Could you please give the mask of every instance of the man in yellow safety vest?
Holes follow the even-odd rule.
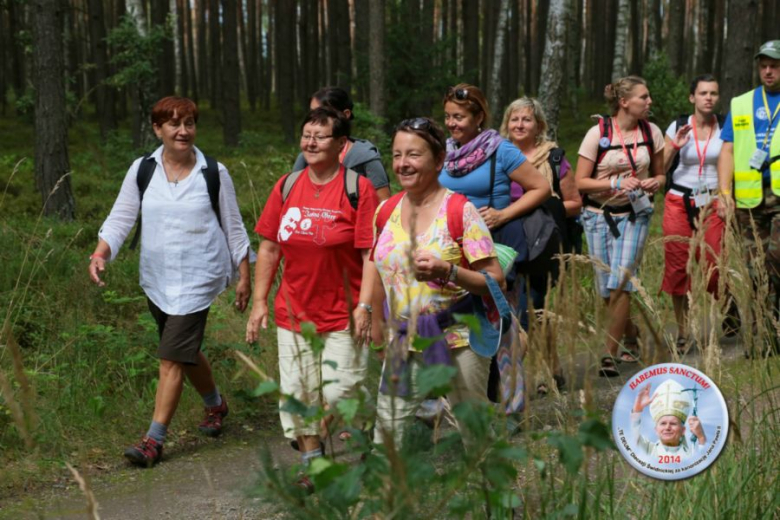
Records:
[[[748,253],[755,259],[759,245],[765,256],[765,266],[775,297],[774,313],[778,311],[777,302],[780,297],[780,133],[777,129],[780,121],[780,39],[763,43],[755,57],[757,62],[761,83],[759,87],[732,99],[729,113],[721,133],[723,144],[718,164],[720,194],[718,211],[723,219],[736,207],[735,215]],[[751,218],[755,223],[755,233],[751,223]]]

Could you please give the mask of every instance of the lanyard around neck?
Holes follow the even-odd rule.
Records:
[[[761,151],[765,149],[769,139],[770,133],[772,133],[773,123],[775,119],[780,111],[780,103],[779,101],[773,114],[770,115],[770,110],[765,88],[762,86],[762,96],[764,105],[768,119],[769,117],[767,131],[764,136],[764,140],[761,147]]]
[[[638,141],[639,135],[639,126],[636,127],[634,134],[633,150],[633,154],[628,150],[626,146],[621,132],[618,123],[614,122],[615,130],[621,144],[622,149],[629,161],[629,165],[633,176],[637,176],[637,173],[635,163],[637,152]]]
[[[700,150],[698,136],[697,131],[696,118],[695,114],[692,118],[692,123],[693,135],[697,154],[699,162],[699,166],[698,175],[701,179],[706,158],[706,154],[708,146],[715,129],[713,124],[704,146],[703,150]]]

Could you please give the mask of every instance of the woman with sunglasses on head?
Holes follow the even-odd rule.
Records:
[[[574,220],[581,212],[582,203],[570,165],[564,156],[563,150],[546,136],[548,127],[544,111],[540,102],[533,98],[524,97],[514,101],[506,108],[500,129],[500,133],[519,149],[546,179],[552,189],[552,197],[546,203],[551,210],[561,232],[564,253],[571,253],[570,227],[580,232],[581,228]],[[520,323],[527,332],[529,326],[528,305],[529,299],[536,310],[544,308],[549,279],[556,273],[557,269],[552,270],[542,275],[530,276],[528,286],[521,290],[520,303]],[[551,347],[544,357],[549,364],[553,379],[560,390],[565,383],[557,351],[553,341],[545,341],[544,344]],[[513,181],[512,186],[512,201],[524,196],[522,188]],[[543,395],[548,393],[550,387],[545,383],[540,383],[537,387],[537,394]],[[525,278],[520,281],[525,287]]]
[[[609,319],[605,344],[606,354],[601,357],[599,375],[607,377],[618,376],[617,364],[621,362],[634,363],[639,360],[638,329],[630,318],[630,293],[638,290],[630,280],[638,270],[648,233],[649,222],[653,212],[652,195],[658,191],[665,179],[663,168],[664,143],[662,131],[654,124],[647,121],[652,101],[645,80],[634,75],[616,80],[605,88],[605,98],[611,110],[611,115],[601,119],[599,123],[588,131],[580,147],[576,176],[578,188],[583,195],[584,210],[581,217],[591,257],[610,268],[607,272],[594,263],[594,268],[598,291],[608,308]]]
[[[720,254],[725,222],[717,215],[718,201],[714,194],[718,188],[717,164],[723,142],[720,138],[720,123],[715,111],[719,97],[719,85],[714,76],[707,74],[695,78],[691,83],[689,101],[694,105],[694,113],[672,122],[666,132],[664,155],[664,171],[668,171],[676,157],[678,163],[674,171],[668,173],[671,177],[665,198],[663,221],[663,236],[668,237],[692,238],[701,211],[705,212],[701,221],[704,226],[705,261],[701,266],[712,274],[708,277],[707,292],[717,295],[719,277],[717,269],[717,258]],[[678,328],[677,333],[676,352],[683,356],[691,342],[688,333],[688,294],[691,288],[691,281],[687,269],[690,253],[690,243],[680,240],[666,240],[664,244],[665,266],[661,290],[671,295]],[[702,254],[697,250],[696,258]],[[735,314],[731,311],[731,321]]]
[[[390,196],[389,179],[382,163],[378,148],[369,141],[349,136],[341,153],[340,160],[347,167],[368,178],[376,189],[379,200],[385,200]],[[354,104],[347,91],[339,87],[324,87],[313,94],[310,101],[310,110],[324,106],[339,112],[349,121],[354,120]],[[305,156],[302,152],[297,158],[292,171],[303,170],[307,164]]]
[[[373,291],[375,308],[380,308],[387,304],[389,327],[385,327],[382,311],[373,313],[373,334],[375,344],[385,344],[384,332],[389,332],[389,350],[385,358],[378,402],[375,441],[381,443],[391,437],[398,443],[402,439],[405,426],[412,419],[425,396],[417,392],[417,374],[422,367],[432,364],[452,364],[457,370],[448,397],[452,405],[465,401],[486,401],[485,391],[490,359],[479,356],[470,348],[469,329],[465,324],[456,322],[452,314],[473,312],[470,294],[485,296],[491,294],[490,285],[499,292],[504,279],[489,230],[473,204],[440,184],[439,175],[445,160],[445,138],[442,130],[429,118],[404,120],[397,126],[392,141],[393,169],[403,190],[379,206],[376,218],[376,239],[372,257],[378,273]],[[416,330],[416,336],[432,338],[433,343],[422,352],[410,342],[406,330]]]
[[[444,168],[439,179],[442,185],[469,198],[485,221],[496,243],[511,247],[516,251],[528,250],[524,240],[525,235],[520,217],[529,213],[545,202],[551,193],[550,185],[519,149],[494,130],[486,128],[490,122],[490,114],[486,98],[480,89],[475,86],[463,83],[448,90],[443,100],[446,127],[450,134]],[[497,390],[499,380],[509,382],[511,370],[505,370],[511,364],[495,362],[495,357],[491,369],[488,393],[492,401],[498,401]],[[507,282],[510,304],[519,312],[520,284],[515,282],[518,277],[517,269],[512,267],[507,274]],[[513,202],[511,195],[511,186],[514,181],[523,189],[523,196]],[[523,393],[520,387],[514,389],[514,396],[518,397]],[[503,392],[506,396],[509,388],[503,388]],[[513,402],[519,401],[513,397],[507,400]],[[521,410],[508,410],[510,414]]]
[[[280,286],[275,299],[274,317],[277,333],[281,394],[292,396],[307,406],[320,405],[320,391],[327,406],[332,410],[340,400],[358,392],[368,395],[362,385],[366,375],[372,309],[371,296],[373,268],[367,260],[373,243],[373,216],[378,203],[376,192],[366,178],[356,175],[359,197],[355,208],[346,194],[350,173],[338,160],[349,135],[349,121],[340,113],[324,106],[309,112],[302,125],[300,146],[308,165],[299,176],[285,175],[273,188],[255,230],[263,239],[259,249],[252,311],[247,325],[246,340],[251,343],[258,340],[259,329],[267,329],[270,315],[267,300],[280,263],[284,259]],[[291,439],[293,447],[301,452],[304,465],[323,455],[319,424],[313,424],[299,415],[280,409],[280,417],[285,436]],[[324,344],[323,352],[316,354],[300,329],[303,322],[312,323]],[[313,491],[313,484],[305,475],[297,483],[308,491]]]

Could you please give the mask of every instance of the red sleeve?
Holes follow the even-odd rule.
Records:
[[[282,206],[281,193],[281,184],[286,176],[284,176],[274,185],[268,198],[255,228],[255,232],[266,239],[277,242],[278,230],[280,222]]]
[[[378,199],[375,188],[367,178],[360,176],[358,185],[359,189],[359,198],[355,226],[354,248],[359,249],[368,249],[372,248],[374,239],[374,217],[378,203]]]

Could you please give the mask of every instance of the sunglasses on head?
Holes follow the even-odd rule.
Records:
[[[468,99],[468,93],[469,95],[468,89],[462,88],[458,88],[450,87],[449,92],[456,100],[463,101]]]
[[[414,118],[412,119],[406,119],[402,121],[398,124],[397,129],[410,128],[415,130],[430,131],[431,127],[431,121],[425,118]]]

